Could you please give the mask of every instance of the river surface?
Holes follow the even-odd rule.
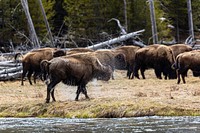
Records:
[[[148,117],[126,118],[117,118],[87,119],[80,119],[72,118],[74,119],[62,118],[0,118],[0,133],[56,133],[92,133],[102,133],[102,132],[106,133],[110,132],[121,133],[131,132],[136,133],[146,132],[157,133],[200,133],[200,117],[166,117],[154,116],[152,117]]]

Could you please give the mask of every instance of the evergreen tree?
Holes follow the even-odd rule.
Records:
[[[10,40],[15,43],[19,43],[24,40],[23,39],[22,36],[19,36],[16,31],[19,31],[25,34],[26,34],[26,30],[27,30],[25,26],[24,26],[26,23],[24,17],[25,17],[22,9],[20,3],[20,1],[16,0],[2,0],[4,1],[0,1],[0,8],[2,11],[2,13],[0,17],[2,18],[2,26],[0,32],[0,38],[1,38],[0,42],[4,43],[9,41]]]
[[[185,39],[187,37],[188,33],[188,20],[187,5],[187,1],[185,0],[160,0],[162,4],[164,10],[167,15],[167,19],[171,21],[173,26],[175,27],[174,32],[175,32],[174,35],[178,43],[181,43],[181,40]]]
[[[200,4],[199,0],[194,0],[190,1],[192,2],[192,12],[193,16],[194,30],[197,31],[197,34],[200,30]]]

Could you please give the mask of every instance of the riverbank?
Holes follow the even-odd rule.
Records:
[[[74,101],[76,93],[76,87],[68,86],[61,83],[56,86],[55,93],[56,102],[45,103],[46,93],[46,88],[45,83],[39,82],[35,85],[29,85],[28,81],[25,81],[25,85],[21,86],[19,81],[0,82],[0,117],[56,117],[79,118],[114,117],[125,117],[148,116],[156,115],[161,116],[200,116],[200,87],[199,89],[200,79],[197,77],[193,77],[190,72],[186,80],[186,84],[182,83],[178,85],[176,84],[177,80],[163,80],[156,79],[152,69],[145,72],[147,80],[129,79],[125,78],[126,72],[117,70],[115,73],[115,80],[111,80],[107,82],[99,81],[94,80],[88,84],[88,94],[91,100],[85,100],[84,96],[80,95],[80,101]]]

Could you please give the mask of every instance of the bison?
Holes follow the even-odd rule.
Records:
[[[99,50],[95,50],[97,51],[90,53],[93,55],[97,57],[102,64],[111,66],[113,73],[114,71],[116,69],[124,69],[126,66],[126,62],[125,55],[123,53],[116,51],[115,51],[108,49],[101,49]],[[114,79],[114,77],[112,73],[112,79]]]
[[[34,72],[34,83],[36,83],[36,76],[40,74],[41,72],[40,66],[40,62],[43,60],[50,60],[54,57],[61,56],[65,55],[65,52],[63,51],[58,50],[60,49],[54,48],[39,48],[41,49],[36,49],[29,52],[23,56],[22,62],[23,70],[21,78],[21,85],[24,85],[23,81],[25,76],[26,76],[26,73],[30,84],[32,85],[31,78],[31,76]],[[18,52],[15,56],[15,61],[17,57],[17,56],[21,54],[19,53]]]
[[[71,49],[66,51],[66,54],[69,55],[79,53],[90,52],[94,52],[94,50],[87,48],[73,48]]]
[[[172,76],[172,71],[171,66],[174,62],[175,59],[173,53],[172,49],[170,47],[163,45],[155,44],[153,45],[152,45],[139,49],[136,53],[135,59],[134,74],[135,77],[139,78],[138,70],[140,70],[142,76],[144,80],[145,78],[144,71],[149,68],[153,68],[155,72],[157,78],[162,79],[161,74],[162,72],[164,75],[166,80],[168,75],[170,80]]]
[[[175,61],[175,56],[174,58],[173,50],[169,47],[164,45],[160,45],[157,49],[157,56],[155,64],[155,70],[156,74],[159,79],[162,79],[161,74],[163,71],[163,74],[165,77],[166,80],[168,76],[169,79],[174,79],[175,77],[175,72],[173,68],[172,70],[172,65]]]
[[[155,63],[157,56],[156,49],[160,46],[157,44],[153,44],[155,45],[150,45],[146,47],[144,47],[138,50],[137,51],[135,55],[134,73],[133,75],[139,79],[139,75],[138,72],[140,69],[142,77],[144,80],[145,78],[144,71],[149,68],[153,68],[155,67]]]
[[[131,77],[132,72],[133,74],[133,69],[135,61],[135,54],[138,49],[140,49],[140,47],[136,46],[123,46],[119,47],[113,50],[123,53],[125,56],[126,62],[127,76],[127,78],[128,76],[130,80]]]
[[[98,58],[100,62],[104,65],[109,65],[112,69],[113,73],[116,68],[117,69],[120,69],[125,68],[126,64],[125,54],[124,56],[124,54],[117,51],[115,51],[108,49],[100,49],[95,51],[85,50],[85,52],[79,52],[75,49],[76,50],[71,50],[73,51],[71,55],[71,52],[65,56],[73,56],[78,55],[75,53],[86,53],[91,55],[89,56],[94,56]],[[112,79],[114,79],[114,77],[112,73]]]
[[[186,52],[180,54],[176,57],[176,61],[172,66],[173,68],[177,70],[177,75],[178,77],[177,84],[179,84],[181,80],[180,76],[181,76],[184,84],[186,83],[185,78],[189,69],[190,69],[194,72],[199,72],[200,70],[200,50],[196,50],[192,51]]]
[[[63,83],[68,85],[77,86],[76,98],[74,99],[77,101],[81,92],[85,95],[86,99],[88,99],[89,98],[87,94],[86,86],[88,82],[92,80],[94,78],[98,78],[102,80],[107,81],[110,79],[112,71],[110,67],[102,64],[97,57],[93,56],[90,55],[92,54],[84,53],[79,53],[81,54],[77,54],[69,56],[65,56],[54,58],[53,59],[49,61],[44,59],[41,63],[41,68],[48,73],[49,78],[50,82],[47,86],[47,94],[46,103],[49,103],[50,99],[50,92],[52,97],[53,101],[56,101],[54,95],[54,88],[58,83],[62,81]]]
[[[180,53],[189,52],[187,51],[192,51],[192,47],[188,45],[184,44],[173,44],[175,45],[171,45],[170,48],[172,49],[175,59]]]

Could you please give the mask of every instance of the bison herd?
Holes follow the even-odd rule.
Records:
[[[193,71],[194,76],[199,76],[200,68],[200,50],[192,50],[192,47],[184,44],[176,44],[168,46],[159,44],[155,44],[140,48],[137,46],[122,46],[112,49],[107,49],[95,50],[84,48],[74,48],[69,50],[65,50],[54,48],[42,48],[35,50],[33,50],[22,56],[23,73],[21,79],[21,85],[24,85],[23,81],[26,74],[30,84],[32,85],[31,79],[32,73],[34,78],[34,84],[36,81],[36,77],[40,77],[40,79],[49,81],[47,84],[47,94],[46,103],[50,103],[50,95],[55,102],[54,89],[57,84],[61,82],[68,85],[77,86],[76,99],[74,100],[78,100],[80,93],[83,93],[87,99],[89,98],[86,87],[87,83],[94,79],[108,81],[110,78],[115,79],[113,74],[115,69],[127,70],[127,77],[130,79],[136,78],[140,78],[139,74],[139,70],[143,79],[145,79],[144,71],[150,68],[154,69],[155,75],[158,79],[162,79],[162,75],[166,79],[178,79],[177,82],[179,84],[182,77],[183,83],[186,83],[185,78],[189,69]],[[15,57],[16,59],[19,54],[16,54]]]

